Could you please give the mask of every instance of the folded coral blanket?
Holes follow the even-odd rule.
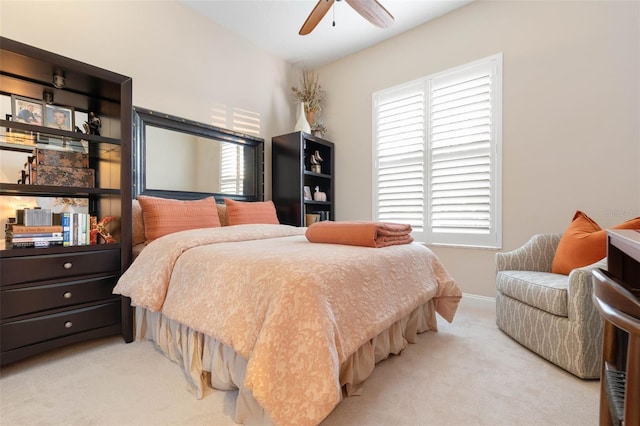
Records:
[[[413,239],[410,234],[412,229],[410,225],[384,222],[343,222],[323,221],[312,224],[306,231],[305,236],[310,242],[340,244],[379,248],[393,245],[406,244],[411,243]]]

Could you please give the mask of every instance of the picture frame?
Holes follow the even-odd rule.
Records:
[[[312,198],[311,191],[309,186],[304,186],[304,200],[312,200]]]
[[[74,109],[70,107],[55,105],[46,105],[45,110],[45,126],[51,128],[55,128],[68,131],[73,131],[74,127]]]
[[[44,102],[40,100],[24,97],[17,95],[11,95],[11,101],[13,121],[42,126],[43,125],[44,109]]]

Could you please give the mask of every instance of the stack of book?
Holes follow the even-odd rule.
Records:
[[[56,246],[71,246],[96,244],[97,240],[94,235],[93,241],[91,234],[92,220],[95,228],[96,217],[85,213],[71,213],[65,212],[52,214],[48,211],[48,219],[43,223],[34,224],[26,219],[31,209],[25,209],[23,214],[19,214],[18,223],[7,224],[5,230],[5,238],[13,248],[44,248]]]
[[[58,225],[33,226],[21,225],[13,225],[8,236],[10,239],[12,247],[17,248],[44,247],[60,246],[64,245],[63,227]]]
[[[63,237],[63,246],[69,246],[84,245],[93,244],[90,240],[91,222],[91,217],[89,214],[81,213],[71,213],[63,212],[61,214],[61,218]]]

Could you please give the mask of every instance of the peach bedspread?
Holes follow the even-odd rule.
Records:
[[[281,225],[238,225],[240,226],[185,231],[160,238],[146,248],[121,278],[113,292],[132,297],[132,304],[156,312],[214,338],[233,349],[247,360],[245,384],[275,424],[314,425],[323,420],[341,399],[339,373],[341,364],[363,344],[432,298],[437,312],[448,321],[452,321],[462,292],[429,248],[414,243],[379,249],[341,245],[311,243],[303,236],[305,229]]]

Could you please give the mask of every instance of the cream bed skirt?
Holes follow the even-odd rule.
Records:
[[[202,399],[205,385],[220,390],[237,390],[238,393],[233,421],[247,425],[268,425],[272,423],[262,408],[253,397],[251,391],[244,388],[244,382],[247,360],[237,354],[234,350],[212,338],[166,317],[159,313],[136,307],[136,340],[151,340],[166,357],[182,366],[190,391],[194,393],[198,399]],[[434,303],[430,300],[413,311],[406,317],[398,321],[362,346],[342,363],[340,371],[340,381],[344,396],[358,395],[366,378],[370,376],[376,363],[385,359],[391,354],[398,354],[410,343],[415,343],[417,334],[428,331],[437,331]]]

